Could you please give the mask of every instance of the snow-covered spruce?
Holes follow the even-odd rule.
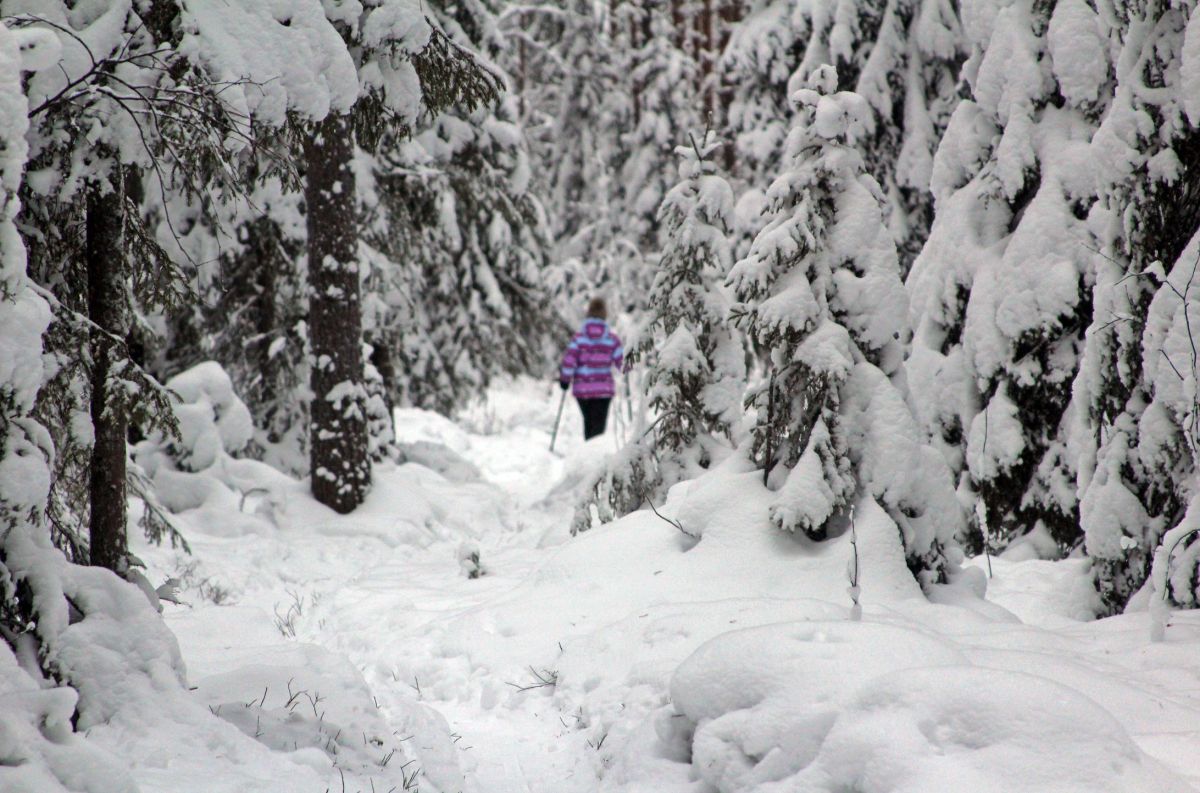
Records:
[[[642,263],[641,249],[621,225],[616,195],[619,188],[617,173],[624,157],[620,131],[628,125],[628,100],[622,91],[624,53],[612,46],[606,8],[580,0],[563,4],[533,3],[527,13],[506,13],[500,28],[516,46],[502,54],[519,100],[521,122],[528,131],[532,163],[532,190],[544,200],[557,264],[549,280],[559,311],[572,317],[580,301],[602,289],[620,293],[623,299],[632,299],[637,291],[622,289]]]
[[[897,245],[902,275],[907,272],[927,237],[933,216],[933,198],[930,188],[932,157],[958,99],[956,84],[965,49],[958,7],[940,0],[919,0],[882,4],[846,0],[828,4],[765,0],[752,3],[744,19],[734,25],[722,59],[723,82],[730,87],[726,129],[735,142],[735,174],[741,188],[739,230],[747,246],[761,226],[758,210],[765,202],[764,192],[783,153],[791,112],[787,99],[818,65],[829,63],[837,69],[841,88],[855,91],[867,101],[874,122],[856,143],[870,172],[883,188],[886,223]]]
[[[981,498],[986,506],[993,550],[1002,549],[1021,537],[1035,555],[1054,556],[1072,549],[1080,540],[1073,424],[1072,384],[1084,353],[1085,331],[1092,316],[1090,237],[1087,218],[1096,199],[1095,147],[1088,143],[1107,104],[1108,73],[1101,20],[1086,4],[1072,1],[1050,6],[1026,1],[997,10],[985,3],[964,5],[963,17],[972,50],[963,74],[972,93],[957,106],[933,164],[933,186],[937,214],[930,237],[907,280],[916,335],[908,370],[922,424],[957,474],[964,499]],[[973,531],[971,548],[978,550],[983,540]]]
[[[60,40],[63,56],[57,68],[34,75],[28,86],[34,118],[29,135],[33,172],[23,193],[32,247],[32,277],[54,294],[55,323],[46,339],[54,360],[37,407],[59,446],[50,510],[59,539],[79,534],[77,526],[90,522],[90,544],[70,540],[75,558],[87,551],[94,560],[116,568],[124,566],[125,488],[136,487],[136,472],[125,470],[125,428],[136,434],[170,422],[170,402],[155,380],[174,365],[164,358],[166,318],[192,315],[192,279],[203,285],[221,245],[220,224],[246,205],[257,179],[290,174],[289,160],[274,153],[272,174],[244,167],[247,152],[266,130],[320,116],[355,91],[354,70],[340,39],[315,0],[296,0],[272,11],[257,3],[94,3],[84,12],[58,0],[48,3],[7,2],[5,9],[21,24],[50,32]]]
[[[258,130],[261,148],[247,154],[242,169],[255,188],[245,202],[232,195],[217,204],[212,223],[200,223],[183,245],[199,267],[206,309],[172,323],[171,361],[191,365],[220,350],[240,390],[247,395],[259,429],[254,453],[297,474],[315,473],[315,486],[343,508],[360,498],[369,478],[368,459],[386,456],[391,432],[387,406],[402,400],[410,382],[425,394],[438,392],[445,372],[468,373],[476,362],[447,358],[419,368],[401,366],[405,350],[416,349],[434,323],[419,323],[443,297],[395,270],[421,270],[426,264],[452,284],[456,270],[410,249],[386,262],[370,244],[379,200],[375,167],[437,177],[429,158],[397,157],[407,141],[443,109],[460,103],[464,114],[495,97],[499,79],[448,16],[445,29],[413,5],[395,1],[326,8],[306,0],[294,8],[236,7],[230,16],[197,12],[202,34],[197,49],[224,67],[241,57],[253,78],[271,82],[280,71],[292,87],[295,67],[271,60],[281,41],[274,27],[291,28],[293,19],[318,29],[287,50],[287,57],[321,44],[309,59],[318,73],[290,116],[277,119],[268,110],[288,109],[286,93],[249,106],[265,115],[268,125]],[[259,23],[266,28],[267,55],[240,50],[244,43],[223,40],[209,29],[228,34]],[[312,134],[279,133],[268,124],[284,120],[309,124]],[[422,212],[416,224],[439,228],[444,216]],[[476,125],[459,123],[451,143],[465,147],[469,141],[460,134]],[[316,130],[317,125],[350,123],[353,131]],[[304,161],[303,140],[315,161],[305,170],[295,166]],[[381,317],[379,307],[391,299],[394,316]],[[379,292],[359,307],[362,287]],[[489,292],[482,299],[485,306],[497,302]],[[337,91],[333,99],[321,91],[327,86]],[[230,299],[237,305],[229,322]]]
[[[598,478],[588,498],[577,510],[573,529],[580,530],[591,524],[591,508],[594,504],[603,523],[627,513],[646,502],[661,503],[668,487],[695,477],[728,454],[741,424],[746,352],[743,337],[728,324],[729,301],[724,282],[732,262],[728,236],[733,214],[732,190],[717,170],[714,155],[721,149],[714,133],[708,132],[677,148],[680,181],[666,194],[658,214],[666,240],[647,305],[649,316],[628,359],[647,368],[642,379],[653,421],[620,451]]]
[[[494,376],[544,370],[553,346],[565,329],[545,286],[551,265],[549,232],[544,209],[533,189],[533,175],[516,97],[508,96],[486,106],[454,105],[434,120],[417,125],[411,140],[392,139],[359,156],[359,194],[364,242],[365,331],[374,349],[373,359],[393,403],[431,407],[450,414],[481,395]],[[459,45],[495,59],[511,48],[488,8],[474,5],[438,13],[449,35]]]
[[[653,277],[655,257],[663,242],[657,209],[674,180],[673,146],[684,131],[707,126],[721,130],[729,97],[725,77],[716,64],[734,22],[742,13],[740,4],[727,0],[691,4],[652,0],[639,0],[610,7],[586,2],[553,3],[533,2],[502,15],[502,28],[513,31],[505,62],[521,100],[523,122],[530,136],[535,188],[545,201],[558,264],[549,278],[562,302],[559,309],[569,316],[582,298],[604,291],[623,312],[642,313]]]
[[[1098,163],[1099,199],[1088,221],[1096,252],[1092,257],[1094,315],[1086,336],[1088,345],[1075,386],[1078,425],[1074,435],[1079,460],[1080,519],[1103,614],[1125,609],[1153,571],[1153,585],[1147,593],[1157,606],[1197,606],[1197,536],[1194,532],[1198,469],[1195,336],[1200,269],[1200,105],[1200,18],[1194,2],[1173,5],[1119,6],[1120,14],[1103,22],[1108,40],[1123,42],[1112,54],[1112,79],[1100,90],[1113,98],[1091,144],[1092,163]],[[1151,128],[1138,128],[1136,120],[1157,119]]]
[[[59,39],[42,31],[10,31],[0,23],[0,198],[0,733],[5,737],[0,752],[0,787],[20,793],[59,793],[63,791],[137,791],[132,779],[113,754],[74,731],[76,725],[86,729],[113,719],[121,699],[150,680],[148,666],[162,685],[176,684],[182,669],[177,646],[140,592],[108,571],[71,565],[52,545],[43,512],[50,485],[50,459],[54,452],[50,435],[33,417],[34,402],[43,377],[42,335],[50,320],[50,309],[26,275],[26,247],[17,232],[18,193],[27,154],[27,103],[22,84],[22,60],[27,70],[47,68],[57,62]],[[105,668],[108,654],[124,659],[137,655],[145,665],[125,678]]]
[[[926,444],[906,402],[902,360],[907,302],[899,276],[895,245],[883,223],[878,186],[866,172],[854,140],[868,132],[871,117],[863,98],[851,92],[838,92],[835,70],[823,65],[794,96],[799,111],[788,139],[786,168],[768,190],[770,220],[756,238],[749,254],[735,265],[729,277],[738,301],[730,312],[765,357],[763,378],[749,392],[748,403],[756,412],[751,455],[777,492],[770,513],[776,527],[820,538],[837,528],[845,507],[861,496],[875,498],[900,526],[910,567],[925,581],[939,580],[945,573],[947,551],[964,523],[947,469],[938,452]]]
[[[661,207],[676,180],[677,168],[672,153],[682,131],[700,129],[713,120],[705,117],[705,107],[697,88],[703,78],[696,45],[681,30],[700,8],[696,5],[671,4],[662,0],[641,0],[619,5],[612,20],[613,49],[624,57],[620,72],[622,91],[628,95],[617,137],[622,153],[615,185],[617,210],[631,239],[646,252],[655,252],[667,244],[671,230],[665,225]]]

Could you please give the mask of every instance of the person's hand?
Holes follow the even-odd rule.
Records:
[[[566,391],[569,387],[569,381],[564,379],[565,380],[560,380],[559,384],[562,391]]]

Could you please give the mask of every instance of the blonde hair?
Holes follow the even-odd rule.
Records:
[[[605,300],[601,297],[595,297],[590,300],[588,305],[586,314],[588,318],[607,319],[607,308]]]

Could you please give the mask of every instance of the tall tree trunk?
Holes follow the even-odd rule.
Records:
[[[92,370],[91,375],[91,416],[94,429],[94,442],[90,467],[90,562],[123,574],[127,556],[126,517],[126,436],[128,420],[123,407],[116,405],[110,379],[114,365],[123,357],[118,342],[127,337],[130,323],[129,308],[126,304],[125,278],[128,265],[123,238],[122,217],[124,197],[122,179],[114,174],[111,185],[91,183],[87,191],[85,259],[88,278],[88,311],[94,326],[91,333]]]
[[[722,0],[719,13],[720,29],[717,43],[716,56],[718,63],[729,42],[733,28],[743,19],[742,0]],[[717,130],[728,130],[730,108],[734,99],[734,85],[726,79],[722,69],[718,69],[719,101],[714,126]],[[736,144],[731,140],[723,147],[724,169],[728,176],[737,176]]]
[[[362,348],[362,331],[358,265],[356,259],[355,178],[352,170],[353,132],[347,115],[331,115],[318,125],[305,144],[309,282],[310,290],[309,322],[313,360],[311,386],[313,391],[310,454],[313,494],[317,500],[344,515],[362,504],[370,485],[371,473],[368,452]]]
[[[527,121],[526,117],[527,109],[525,93],[528,75],[526,36],[531,35],[529,17],[527,12],[522,11],[519,15],[518,29],[521,33],[518,42],[518,66],[515,78],[519,112],[519,117],[524,125]]]
[[[683,0],[669,0],[670,14],[672,21],[672,26],[675,33],[675,46],[677,50],[686,52],[689,45],[689,35],[686,29],[686,22],[683,7],[682,8]]]
[[[256,365],[261,375],[261,385],[257,398],[260,405],[273,405],[278,397],[280,358],[270,356],[271,348],[279,333],[284,333],[277,305],[278,281],[282,267],[281,231],[278,223],[269,217],[263,217],[249,223],[250,241],[246,257],[253,274],[255,295],[252,302],[254,309],[254,331],[259,340],[248,353],[251,365]]]
[[[706,114],[706,124],[717,128],[714,116],[715,108],[715,95],[713,83],[714,63],[718,54],[715,47],[713,0],[703,0],[701,11],[697,23],[697,58],[700,68],[698,92],[702,95]]]

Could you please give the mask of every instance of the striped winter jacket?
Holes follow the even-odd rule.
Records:
[[[573,394],[580,399],[612,398],[615,392],[612,368],[622,369],[624,351],[620,339],[610,331],[604,319],[588,318],[567,347],[561,364],[561,378],[564,382],[573,380]]]

